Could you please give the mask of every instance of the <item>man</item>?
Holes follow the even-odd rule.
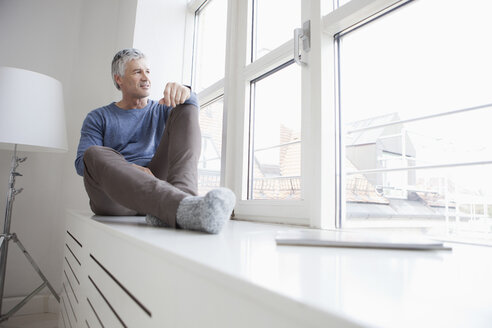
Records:
[[[87,115],[82,127],[75,166],[78,174],[84,177],[84,184],[90,200],[91,208],[96,215],[146,215],[146,221],[154,225],[174,227],[211,233],[218,233],[231,214],[235,201],[235,196],[230,190],[223,188],[212,190],[203,197],[197,196],[197,168],[201,147],[201,137],[198,119],[199,106],[196,96],[189,88],[176,83],[168,83],[165,88],[163,98],[158,102],[148,99],[151,85],[150,74],[145,55],[136,49],[124,49],[117,53],[112,62],[112,77],[116,88],[122,92],[121,100],[94,110]]]

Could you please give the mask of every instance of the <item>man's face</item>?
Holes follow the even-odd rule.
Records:
[[[128,96],[139,99],[148,97],[150,93],[151,82],[150,79],[150,71],[144,58],[140,58],[142,59],[130,60],[126,65],[124,77],[118,76],[115,77],[116,81],[119,85],[123,95]]]

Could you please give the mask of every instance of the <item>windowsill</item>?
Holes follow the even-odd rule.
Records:
[[[79,218],[111,233],[166,255],[170,254],[217,281],[227,278],[243,290],[265,302],[292,304],[294,310],[308,309],[317,316],[305,319],[315,326],[321,323],[344,322],[349,326],[412,327],[422,326],[473,327],[489,326],[492,321],[492,281],[492,266],[488,260],[492,255],[492,248],[450,243],[453,251],[414,251],[282,246],[277,246],[275,242],[276,231],[306,229],[289,226],[238,221],[230,221],[219,235],[209,235],[187,231],[150,227],[145,224],[143,217],[92,217],[88,214],[71,213]]]

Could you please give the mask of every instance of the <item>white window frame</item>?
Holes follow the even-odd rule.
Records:
[[[342,32],[346,33],[355,27],[362,26],[365,22],[369,22],[376,17],[376,19],[384,14],[416,0],[352,0],[338,9],[323,17],[323,31],[327,40],[327,45],[333,49],[333,53],[337,51],[337,47],[334,41],[336,35]],[[339,161],[336,173],[339,178],[338,184],[340,200],[337,200],[340,209],[336,213],[336,228],[365,228],[369,227],[374,228],[382,227],[387,228],[414,228],[431,227],[436,226],[436,223],[414,220],[392,221],[390,220],[378,221],[367,220],[367,222],[352,222],[346,219],[346,214],[344,197],[345,193],[345,172],[342,171],[343,163]],[[490,106],[490,104],[450,111],[445,113],[439,113],[401,121],[414,121],[448,115],[460,112],[468,111]],[[451,167],[469,165],[478,165],[491,164],[491,160],[472,162],[451,163],[418,167],[418,169]],[[345,149],[344,138],[340,137],[345,134],[342,125],[338,122],[338,149],[339,159],[345,159]],[[380,169],[381,172],[400,171],[404,171],[408,172],[412,169],[402,168],[394,169]],[[338,90],[335,95],[335,104],[339,101]],[[339,113],[340,109],[338,104],[334,112]],[[328,57],[324,54],[324,61]],[[440,222],[437,226],[442,226]]]
[[[195,47],[197,35],[196,13],[199,8],[206,5],[209,0],[193,0],[188,2],[187,9],[185,33],[185,41],[183,67],[183,81],[187,81],[188,85],[193,86],[195,69],[194,64],[194,59],[196,51]],[[220,98],[224,98],[224,78],[222,78],[205,89],[198,92],[197,94],[200,106],[206,105]],[[221,162],[221,173],[220,180],[221,186],[225,186],[226,140],[226,119],[227,115],[224,104],[223,116],[222,133]],[[229,8],[228,10],[228,19],[229,17]]]
[[[301,166],[302,200],[255,200],[247,199],[249,147],[249,127],[250,91],[251,81],[293,59],[293,38],[271,52],[250,63],[250,37],[249,24],[252,19],[252,1],[239,1],[229,0],[230,17],[228,27],[228,51],[226,55],[228,65],[226,69],[224,102],[227,114],[227,131],[228,141],[226,154],[226,186],[230,188],[236,193],[237,199],[235,214],[236,218],[265,222],[271,222],[304,225],[311,225],[312,184],[313,178],[307,172],[313,172],[312,162],[308,160],[312,155],[311,147],[306,147],[310,140],[315,140],[311,135],[314,129],[309,129],[310,112],[306,110],[302,111],[301,141],[302,139]],[[303,20],[309,19],[309,1],[302,1],[302,12]],[[302,82],[310,83],[308,67],[302,67]],[[309,97],[302,95],[302,108],[310,108],[308,104]],[[303,89],[309,90],[309,86],[303,86]]]
[[[301,22],[311,20],[311,50],[302,56],[307,65],[302,67],[302,147],[301,162],[302,200],[297,201],[285,200],[251,200],[247,199],[250,82],[258,77],[293,58],[293,38],[271,52],[250,63],[249,32],[249,23],[251,19],[251,1],[228,0],[225,77],[198,94],[201,104],[223,95],[224,105],[221,184],[233,190],[237,196],[235,211],[235,218],[264,222],[271,222],[302,225],[324,229],[341,228],[344,219],[345,207],[342,196],[345,188],[342,170],[343,149],[337,103],[338,99],[337,83],[335,77],[337,73],[335,35],[340,32],[394,5],[409,0],[353,0],[332,12],[332,2],[327,0],[302,0]],[[192,74],[191,70],[195,12],[205,0],[195,0],[188,3],[188,11],[183,81],[189,80]],[[331,12],[324,16],[320,16],[324,12]]]
[[[209,0],[193,0],[188,3],[187,8],[185,36],[183,75],[183,81],[184,81],[193,87],[194,64],[193,59],[196,50],[194,46],[196,42],[197,28],[195,25],[196,18],[195,16],[196,12],[201,6],[206,4]],[[208,103],[215,99],[224,95],[224,78],[222,78],[198,93],[200,105]]]
[[[200,103],[205,104],[222,95],[224,107],[221,173],[221,185],[233,189],[238,199],[235,211],[235,218],[255,221],[302,225],[324,229],[378,227],[411,227],[422,228],[419,222],[369,222],[365,224],[353,223],[346,219],[344,160],[345,156],[344,133],[339,110],[337,47],[335,36],[341,32],[368,21],[386,11],[415,0],[352,0],[334,11],[332,0],[302,0],[302,22],[311,20],[311,51],[303,54],[303,61],[307,61],[307,66],[302,67],[302,148],[301,163],[302,201],[264,200],[247,200],[247,181],[248,177],[250,81],[266,73],[293,58],[293,38],[273,51],[250,63],[250,37],[251,1],[228,0],[225,74],[223,78],[199,93]],[[183,81],[191,83],[195,12],[205,0],[191,0],[188,5]],[[323,16],[319,13],[329,13]]]
[[[334,171],[337,177],[335,180],[336,189],[334,199],[329,199],[335,203],[335,228],[345,228],[356,227],[346,221],[346,208],[345,197],[346,187],[345,174],[343,171],[343,162],[345,158],[345,145],[343,137],[344,133],[340,118],[339,97],[340,97],[338,88],[336,75],[339,74],[337,59],[338,46],[334,40],[336,35],[353,27],[370,20],[372,17],[414,0],[352,0],[346,4],[326,15],[322,19],[323,40],[325,47],[322,58],[324,65],[329,65],[330,61],[334,67],[333,71],[323,76],[332,78],[334,84],[331,88],[334,92],[331,99],[335,120],[336,129],[335,146],[336,167]],[[327,167],[322,167],[321,170],[326,170],[325,174],[331,174]],[[329,58],[328,53],[333,54],[333,57]],[[326,178],[323,183],[327,182]],[[369,226],[374,227],[371,223]]]

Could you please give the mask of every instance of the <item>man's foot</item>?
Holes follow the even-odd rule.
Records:
[[[227,220],[229,219],[235,204],[236,199],[234,194],[231,190],[224,188],[220,188],[209,191],[204,197],[196,196],[185,197],[180,203],[177,212],[177,225],[183,229],[199,231],[215,234],[219,233]]]

